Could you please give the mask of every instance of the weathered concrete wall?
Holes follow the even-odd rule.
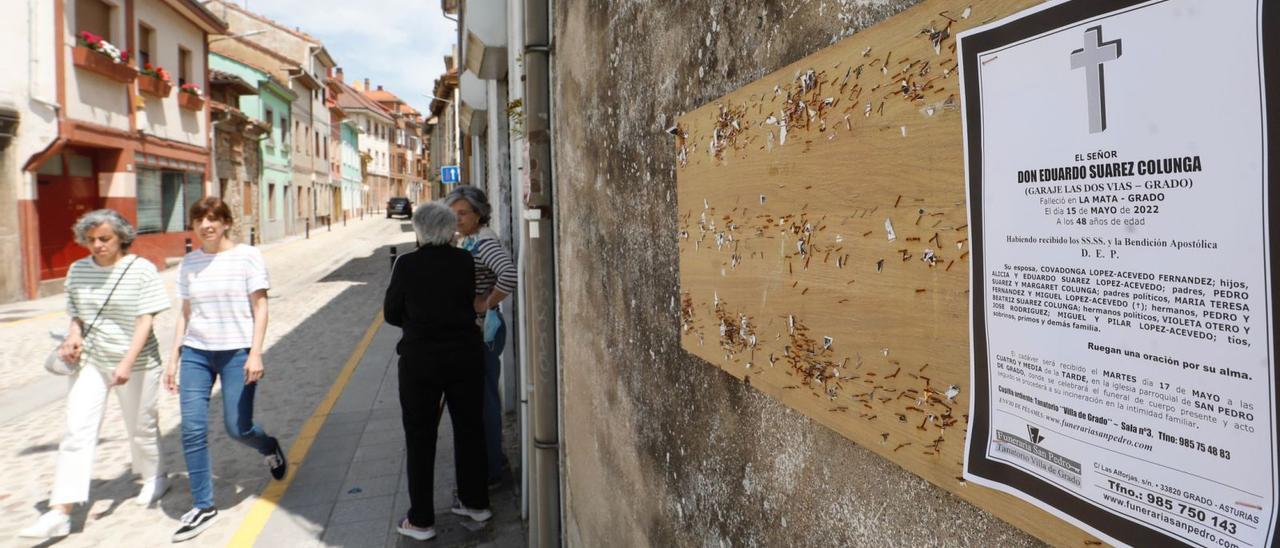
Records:
[[[910,474],[682,351],[679,340],[674,145],[664,130],[675,117],[910,6],[914,0],[824,0],[644,2],[599,0],[557,2],[555,16],[556,182],[560,270],[567,539],[571,546],[798,545],[1027,546],[1038,542],[1001,521]]]

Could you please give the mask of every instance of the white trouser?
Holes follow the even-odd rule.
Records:
[[[87,366],[71,377],[71,385],[67,398],[66,433],[59,447],[54,484],[49,504],[72,504],[87,501],[95,452],[109,391],[112,391],[110,375],[92,366]],[[144,481],[157,477],[161,471],[158,415],[156,407],[162,368],[157,367],[144,371],[134,371],[125,386],[113,387],[120,404],[130,443],[132,470],[141,475]]]

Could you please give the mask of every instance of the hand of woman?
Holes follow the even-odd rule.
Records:
[[[171,362],[163,368],[164,369],[162,381],[165,389],[171,393],[176,393],[178,388],[177,375],[177,367],[175,362]]]
[[[473,306],[477,314],[485,313],[489,309],[488,302],[488,295],[480,295],[475,298]]]
[[[111,386],[118,386],[126,384],[129,380],[131,375],[131,369],[130,364],[122,363],[117,365],[113,372]]]
[[[244,369],[245,385],[254,384],[264,376],[264,366],[260,355],[251,352],[244,365]]]
[[[78,335],[73,335],[68,336],[59,347],[58,352],[59,358],[64,362],[69,364],[76,363],[79,359],[83,344],[82,338]]]

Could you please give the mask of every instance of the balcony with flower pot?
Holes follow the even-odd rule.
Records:
[[[161,67],[153,67],[150,63],[146,63],[143,67],[138,76],[138,88],[140,93],[163,99],[169,96],[172,91],[173,87],[170,77],[166,70]]]
[[[185,109],[195,111],[203,110],[205,102],[202,92],[198,86],[191,83],[181,85],[179,95],[178,93],[179,106]]]
[[[79,34],[77,38],[77,44],[72,50],[72,59],[75,66],[85,70],[125,84],[132,83],[139,72],[128,64],[129,55],[127,50],[120,50],[99,36],[86,31]]]

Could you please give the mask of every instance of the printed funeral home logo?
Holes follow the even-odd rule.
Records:
[[[1121,40],[1117,39],[1109,42],[1103,42],[1101,26],[1095,26],[1084,30],[1084,48],[1074,50],[1070,55],[1071,69],[1085,69],[1090,133],[1100,133],[1106,130],[1106,115],[1104,63],[1118,59],[1121,55]]]
[[[1028,439],[1024,439],[1013,434],[997,429],[995,442],[996,450],[1053,477],[1079,487],[1081,483],[1082,468],[1079,462],[1052,451],[1040,444],[1045,438],[1041,435],[1039,427],[1027,425]]]
[[[1029,425],[1027,426],[1028,434],[1028,439],[1034,444],[1038,444],[1045,439],[1040,434],[1040,428],[1033,426]]]

